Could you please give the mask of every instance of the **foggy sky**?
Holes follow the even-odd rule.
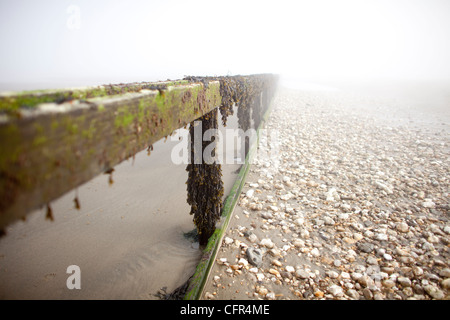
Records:
[[[0,0],[0,90],[74,86],[93,84],[179,79],[187,75],[218,75],[264,73],[268,72],[297,77],[309,81],[320,81],[324,79],[450,79],[450,0],[380,0],[242,1],[114,1],[110,0],[10,1]]]

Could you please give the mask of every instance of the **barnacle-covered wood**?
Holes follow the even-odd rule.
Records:
[[[239,106],[247,90],[260,91],[264,111],[276,85],[277,76],[270,74],[259,75],[216,77],[190,77],[181,80],[153,83],[134,83],[81,88],[46,90],[10,93],[0,93],[0,231],[11,222],[24,217],[34,209],[45,206],[62,195],[106,171],[145,148],[152,149],[150,145],[219,106],[224,125],[228,115],[232,114],[234,105]]]
[[[194,216],[194,222],[199,233],[200,244],[205,245],[215,229],[215,225],[221,214],[223,190],[223,183],[221,177],[221,164],[195,164],[193,160],[198,159],[203,155],[199,155],[210,142],[203,142],[201,151],[194,148],[195,123],[190,124],[191,148],[191,163],[187,165],[188,177],[187,185],[188,197],[188,202],[191,206],[191,212]],[[224,127],[229,115],[233,115],[233,106],[237,105],[238,126],[245,132],[252,127],[252,118],[255,129],[260,123],[263,110],[261,103],[261,96],[264,91],[269,91],[272,96],[277,79],[272,75],[256,75],[254,76],[210,77],[186,77],[185,80],[202,82],[206,87],[210,81],[218,80],[220,84],[221,104],[219,109]],[[217,113],[213,111],[199,119],[202,124],[202,136],[207,129],[217,128]],[[245,156],[249,149],[249,143],[248,136],[245,136]]]
[[[250,108],[254,112],[241,110],[242,115],[240,122],[240,128],[244,130],[250,128],[252,118],[255,128],[259,125],[262,116],[268,108],[270,96],[272,97],[277,86],[278,76],[271,74],[259,74],[244,76],[239,75],[233,76],[209,77],[196,77],[188,76],[182,80],[202,82],[206,87],[210,81],[220,81],[220,93],[222,98],[222,102],[219,109],[222,117],[222,122],[225,127],[227,121],[227,117],[233,114],[233,107],[235,104],[239,108],[245,109]],[[250,119],[249,114],[253,114]]]
[[[191,161],[187,166],[188,175],[187,186],[187,201],[191,208],[190,214],[194,216],[194,224],[196,225],[199,237],[199,243],[204,246],[215,230],[216,223],[220,217],[223,203],[222,199],[224,192],[221,164],[214,162],[210,164],[206,163],[202,156],[197,153],[202,153],[209,144],[215,142],[207,141],[195,141],[196,136],[194,132],[196,125],[201,125],[201,138],[208,129],[218,129],[217,110],[213,110],[196,121],[190,124],[190,133],[191,141],[190,145]],[[201,148],[196,148],[196,143],[201,143]]]
[[[168,87],[177,85],[188,84],[189,80],[177,80],[173,81],[170,80],[162,82],[144,82],[112,84],[96,86],[79,87],[71,88],[51,89],[15,92],[4,92],[0,93],[0,113],[11,115],[20,116],[21,110],[26,109],[31,109],[43,103],[52,103],[61,104],[65,102],[78,100],[85,101],[90,98],[110,96],[134,92],[139,92],[143,90],[164,90]]]
[[[235,84],[232,78],[224,78],[220,80],[220,91],[222,99],[222,102],[219,109],[221,114],[222,120],[223,125],[226,126],[227,120],[228,115],[233,115],[234,110],[233,109],[234,103],[233,94],[235,86]]]
[[[148,147],[153,143],[220,105],[219,81],[209,82],[208,89],[201,83],[157,86],[155,90],[148,89],[116,95],[108,95],[101,97],[40,104],[17,108],[6,108],[0,111],[0,229],[17,219],[22,218],[31,211],[47,204],[59,197]],[[18,95],[15,99],[11,94],[8,99],[15,101],[24,100]]]

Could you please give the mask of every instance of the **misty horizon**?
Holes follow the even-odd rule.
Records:
[[[218,76],[244,74],[274,73],[296,81],[321,84],[366,81],[446,81],[450,79],[450,42],[450,2],[441,0],[423,1],[295,1],[261,1],[229,2],[225,5],[212,1],[183,2],[179,1],[98,1],[94,3],[78,0],[52,2],[48,1],[36,2],[23,0],[11,2],[1,1],[0,38],[4,50],[0,53],[0,90],[24,90],[174,79],[180,79],[187,75],[204,76]]]

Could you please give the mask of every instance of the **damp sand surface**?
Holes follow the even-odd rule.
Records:
[[[150,156],[144,151],[117,166],[112,174],[113,184],[109,185],[109,175],[101,175],[51,203],[54,221],[45,220],[45,209],[35,211],[28,216],[26,221],[19,221],[6,228],[7,235],[0,239],[0,299],[158,299],[157,293],[162,287],[170,292],[186,282],[194,272],[203,252],[196,241],[185,237],[185,233],[194,230],[193,216],[189,215],[190,208],[186,201],[187,197],[186,190],[187,173],[185,164],[175,165],[171,159],[171,152],[178,143],[170,138],[156,142]],[[237,175],[240,164],[222,165],[226,196],[229,192]],[[68,289],[66,283],[69,276],[66,269],[72,265],[79,265],[81,273],[81,289]],[[82,209],[76,210],[73,200],[77,195]],[[230,125],[235,121],[230,117]]]

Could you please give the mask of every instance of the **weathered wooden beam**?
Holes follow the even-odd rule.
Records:
[[[6,226],[18,219],[23,218],[31,211],[47,204],[98,175],[110,171],[116,165],[157,141],[221,105],[223,91],[227,84],[236,87],[235,93],[242,91],[242,87],[252,88],[267,97],[276,85],[277,76],[269,74],[258,75],[223,77],[191,77],[181,80],[153,83],[134,83],[70,89],[46,90],[0,94],[0,231]]]
[[[6,104],[5,99],[11,102],[26,101],[22,96],[9,96],[3,99],[3,112],[0,116],[0,229],[17,219],[22,218],[32,210],[46,204],[91,179],[97,175],[109,170],[119,163],[151,145],[155,142],[220,105],[221,99],[219,81],[210,81],[207,88],[201,83],[191,83],[167,85],[154,90],[148,89],[116,95],[103,94],[93,98],[87,98],[88,92],[77,93],[84,99],[68,99],[59,103],[52,102],[42,103],[40,101],[53,98],[47,92],[39,92],[36,97],[39,103],[33,105],[33,95],[29,93],[26,99],[30,105],[25,106]]]

